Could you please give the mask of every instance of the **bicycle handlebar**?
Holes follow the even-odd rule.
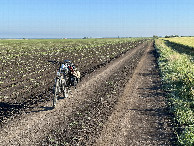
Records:
[[[56,64],[61,66],[61,65],[66,63],[67,62],[63,62],[57,61],[49,60],[47,61],[53,63],[51,64]],[[73,64],[71,65],[75,66],[77,65]],[[59,68],[60,68],[60,67],[59,66]]]

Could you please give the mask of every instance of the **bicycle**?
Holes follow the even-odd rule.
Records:
[[[77,87],[76,86],[78,82],[79,77],[80,79],[80,74],[78,70],[75,74],[73,68],[72,69],[70,60],[65,60],[64,62],[52,61],[48,61],[53,63],[55,64],[59,64],[60,66],[57,72],[56,79],[55,77],[55,82],[53,90],[54,94],[53,99],[53,109],[56,105],[57,99],[60,94],[63,94],[64,98],[66,98],[68,97],[68,93],[71,86]],[[78,75],[76,78],[76,74],[78,73]]]

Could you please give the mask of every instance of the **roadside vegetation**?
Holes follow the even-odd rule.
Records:
[[[163,82],[165,91],[167,91],[169,98],[170,110],[174,115],[175,129],[178,139],[178,145],[194,145],[194,72],[193,53],[192,55],[194,44],[190,43],[189,39],[194,39],[192,38],[170,38],[166,40],[156,39],[155,46],[159,54],[158,62],[161,72]]]

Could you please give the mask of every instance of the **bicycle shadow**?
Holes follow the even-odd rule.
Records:
[[[49,111],[54,109],[56,108],[52,105],[50,106],[40,106],[38,110],[32,110],[29,112],[38,113],[36,112]],[[66,98],[61,96],[57,98],[57,102],[58,101]]]

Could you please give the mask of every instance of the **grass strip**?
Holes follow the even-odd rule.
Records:
[[[169,103],[171,108],[171,112],[174,114],[175,128],[178,139],[178,144],[181,145],[193,145],[194,143],[194,65],[192,61],[192,56],[180,53],[174,50],[171,47],[167,46],[163,40],[157,39],[155,43],[155,46],[159,54],[158,62],[160,69],[161,72],[164,89],[168,94],[169,98]]]

